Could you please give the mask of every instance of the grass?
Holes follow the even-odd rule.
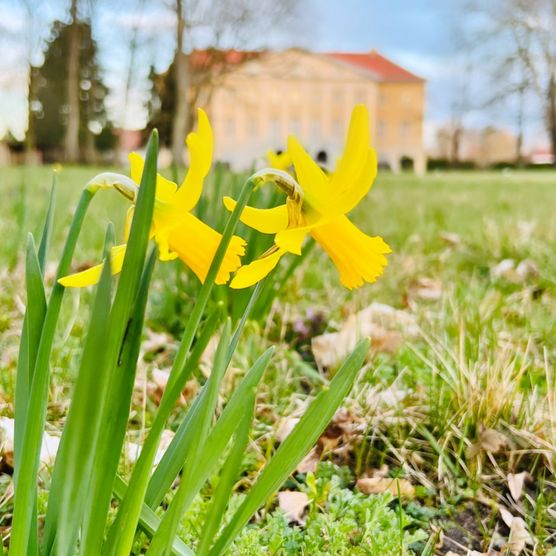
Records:
[[[236,487],[236,508],[241,505],[244,487],[252,482],[275,446],[280,421],[295,415],[314,390],[332,377],[334,369],[317,369],[307,344],[315,333],[338,330],[348,315],[379,301],[414,315],[420,331],[398,346],[373,351],[367,373],[362,375],[339,416],[318,443],[318,458],[323,461],[314,473],[294,473],[285,488],[307,493],[309,503],[300,524],[290,524],[272,502],[236,541],[231,554],[318,554],[438,554],[495,548],[505,555],[511,533],[498,512],[500,505],[524,520],[531,540],[520,553],[546,555],[556,546],[555,432],[556,278],[554,219],[556,173],[434,173],[425,177],[380,175],[366,201],[354,212],[354,220],[368,233],[382,235],[394,250],[385,275],[375,284],[350,293],[341,287],[334,267],[316,247],[296,270],[264,317],[249,324],[233,363],[235,372],[225,378],[227,396],[257,354],[272,344],[278,351],[265,375],[257,400],[255,427]],[[4,168],[0,170],[0,233],[4,239],[0,251],[0,381],[3,416],[13,416],[14,377],[22,318],[26,232],[39,233],[53,175],[48,168]],[[173,345],[197,290],[194,279],[175,264],[158,264],[153,279],[155,294],[146,314],[150,329],[141,363],[144,388],[135,390],[129,432],[129,440],[138,441],[150,425],[159,396],[152,378],[153,368],[168,369],[174,356]],[[85,291],[66,296],[54,346],[47,430],[55,435],[68,412],[68,396],[77,371],[85,319],[93,296]],[[121,240],[126,201],[107,191],[95,198],[74,258],[75,265],[100,261],[106,222],[111,219]],[[51,260],[56,259],[81,188],[98,169],[67,167],[57,174],[58,195]],[[401,514],[396,493],[363,495],[353,486],[363,475],[376,476],[407,478],[416,488],[410,499],[403,498]],[[184,541],[198,536],[196,516],[208,510],[211,485],[202,492],[179,526]],[[11,503],[8,457],[4,455],[4,474],[0,476],[0,525],[4,538],[10,533]],[[508,474],[529,473],[521,494],[516,500],[509,490]],[[227,191],[236,180],[229,174],[214,175],[212,189]],[[496,266],[511,258],[527,272],[496,273]],[[40,514],[51,477],[43,470]],[[187,387],[194,391],[205,380],[201,370]],[[234,303],[223,289],[213,299]],[[181,410],[174,410],[172,428],[179,426]]]

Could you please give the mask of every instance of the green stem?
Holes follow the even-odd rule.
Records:
[[[254,180],[249,179],[244,185],[235,208],[227,223],[221,240],[205,280],[199,292],[197,300],[184,331],[183,337],[171,370],[168,383],[153,422],[151,430],[142,449],[133,471],[126,494],[122,502],[115,520],[109,531],[106,554],[110,556],[126,556],[130,554],[156,451],[165,425],[188,378],[190,369],[186,369],[186,361],[220,267],[242,211],[257,184]]]
[[[32,521],[34,505],[37,493],[37,477],[43,431],[45,426],[49,379],[49,361],[55,332],[65,288],[58,283],[58,279],[65,276],[68,272],[80,231],[89,205],[95,193],[86,188],[82,193],[74,215],[58,268],[56,279],[49,301],[36,359],[29,397],[28,410],[22,440],[21,453],[26,455],[19,461],[18,480],[15,490],[13,519],[9,555],[16,556],[26,554],[28,538],[32,527],[36,526]]]

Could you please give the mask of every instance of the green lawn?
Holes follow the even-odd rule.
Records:
[[[556,527],[556,492],[553,480],[556,440],[556,394],[553,364],[556,357],[556,226],[556,172],[432,174],[422,178],[411,175],[380,175],[367,198],[352,215],[365,232],[383,237],[393,249],[385,275],[376,283],[350,293],[341,287],[334,265],[316,246],[284,284],[274,304],[247,328],[226,383],[228,395],[244,370],[267,345],[276,344],[277,351],[258,397],[255,433],[244,463],[243,486],[248,485],[275,446],[278,429],[335,370],[317,368],[309,347],[312,335],[339,330],[348,316],[377,301],[405,311],[419,326],[409,334],[405,324],[374,340],[375,348],[342,412],[318,444],[318,456],[322,462],[314,475],[299,472],[286,487],[308,493],[311,502],[301,524],[290,525],[272,503],[237,541],[232,554],[377,554],[466,554],[465,548],[487,553],[489,546],[504,553],[527,537],[521,554],[554,554]],[[1,168],[0,246],[0,380],[3,416],[13,416],[13,384],[24,299],[23,264],[26,233],[40,231],[52,178],[49,168]],[[166,369],[173,355],[174,341],[197,290],[196,279],[176,263],[160,263],[155,271],[154,294],[149,307],[149,336],[140,368],[149,378],[154,368]],[[67,294],[55,346],[47,429],[55,434],[64,419],[92,293],[85,291]],[[95,199],[75,255],[74,268],[99,261],[107,221],[112,220],[121,239],[126,202],[113,192],[100,192]],[[57,175],[57,200],[53,247],[48,259],[55,263],[74,207],[82,187],[100,168],[63,168]],[[400,510],[396,494],[361,494],[354,485],[358,478],[379,477],[378,468],[384,476],[406,478],[415,488]],[[144,390],[136,390],[129,437],[135,442],[149,423],[159,395],[150,378]],[[9,466],[4,464],[0,484],[6,495],[0,501],[0,526],[5,538],[9,531],[11,506]],[[242,178],[224,173],[209,181],[205,193],[207,199],[236,190]],[[201,497],[183,520],[181,532],[186,543],[196,536],[197,516],[207,505]],[[219,227],[225,215],[220,202],[210,200],[200,207],[205,219]],[[220,288],[213,298],[227,303],[231,312],[241,296]],[[521,494],[510,488],[516,480],[507,474],[529,473]],[[511,528],[501,517],[500,505],[515,517]],[[205,377],[200,371],[189,389],[196,390]],[[176,407],[174,428],[183,413]],[[505,271],[498,264],[513,259]],[[45,497],[49,478],[44,471]]]

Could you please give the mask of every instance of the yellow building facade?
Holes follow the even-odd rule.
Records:
[[[424,172],[426,163],[423,133],[425,81],[376,53],[358,54],[335,53],[318,54],[296,49],[281,52],[267,52],[238,66],[221,77],[205,101],[214,127],[216,140],[215,151],[216,159],[227,162],[236,169],[250,167],[257,152],[263,156],[267,149],[284,150],[288,134],[295,134],[310,153],[332,167],[342,150],[345,134],[353,105],[363,103],[369,108],[371,136],[381,163],[397,172],[402,165],[413,166],[416,172]]]

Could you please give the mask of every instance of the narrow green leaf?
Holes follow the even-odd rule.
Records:
[[[76,381],[53,472],[42,544],[43,554],[71,554],[74,550],[82,515],[87,487],[95,451],[95,439],[100,425],[102,394],[97,385],[107,379],[103,376],[108,372],[105,349],[106,335],[105,325],[110,311],[111,287],[110,257],[105,262],[92,310],[80,366]],[[107,232],[107,242],[111,234]]]
[[[222,468],[218,484],[206,516],[204,525],[197,548],[197,555],[202,556],[206,555],[217,533],[230,499],[234,485],[240,473],[242,460],[249,441],[249,433],[255,409],[255,396],[253,391],[250,396],[246,398],[245,403],[247,410],[239,422],[228,458]]]
[[[235,208],[228,221],[208,273],[198,295],[197,300],[188,320],[170,375],[169,381],[156,414],[149,434],[133,470],[128,489],[109,532],[107,543],[107,556],[126,556],[130,553],[156,451],[167,420],[189,376],[186,362],[194,339],[217,275],[241,213],[256,185],[255,181],[247,180],[239,197]]]
[[[44,428],[48,395],[49,373],[49,361],[54,335],[64,291],[63,287],[56,281],[49,300],[37,353],[30,389],[27,413],[23,427],[23,437],[20,451],[26,455],[18,463],[18,479],[15,486],[14,507],[9,552],[10,556],[25,555],[31,529],[35,527],[33,523],[35,514],[36,484],[42,438]],[[67,274],[86,212],[95,193],[84,189],[73,217],[57,271],[57,279]]]
[[[55,205],[56,179],[56,174],[54,172],[46,216],[38,252],[38,258],[41,270],[44,275],[48,250],[52,233]]]
[[[199,394],[178,429],[170,445],[155,470],[149,482],[145,498],[145,502],[152,508],[158,506],[180,471],[183,463],[186,459],[191,433],[191,421],[197,406],[203,398]],[[250,299],[231,339],[227,355],[227,364],[230,363],[247,319],[262,287],[260,282],[251,294]],[[208,325],[210,320],[208,319],[201,336],[187,361],[187,365],[197,365],[198,359],[212,335],[213,330]],[[202,351],[196,348],[201,347]]]
[[[189,446],[190,433],[194,415],[202,398],[202,391],[195,399],[185,416],[168,449],[157,466],[149,482],[145,497],[145,503],[153,509],[160,504],[162,498],[158,499],[158,493],[162,491],[162,497],[170,487],[180,470],[187,456],[187,450]],[[214,334],[222,315],[222,305],[220,303],[207,319],[200,336],[196,342],[186,365],[191,371],[196,368],[203,352]],[[175,452],[174,447],[178,443],[182,444],[183,450]],[[171,479],[169,473],[175,468],[175,474]],[[166,456],[171,452],[171,457]],[[166,478],[170,478],[168,483]]]
[[[318,394],[296,426],[280,446],[265,468],[228,524],[209,552],[209,556],[217,556],[223,553],[252,516],[268,497],[272,495],[295,469],[300,460],[306,455],[322,433],[347,394],[348,394],[368,352],[369,346],[369,340],[364,340],[358,344],[354,351],[344,363],[332,380],[329,387]]]
[[[141,528],[150,536],[154,535],[160,524],[160,518],[149,507],[144,504],[141,509],[140,520]],[[176,536],[173,541],[172,550],[173,554],[177,556],[196,556],[192,549],[187,546],[180,538]],[[114,493],[117,498],[121,500],[124,496],[127,488],[126,484],[121,477],[117,476],[114,485]]]
[[[26,271],[25,275],[27,295],[27,303],[22,333],[18,363],[18,369],[16,378],[14,447],[15,469],[15,482],[17,480],[24,426],[28,405],[30,386],[46,312],[46,299],[42,275],[33,237],[30,233],[27,240],[26,262]]]
[[[97,444],[88,492],[87,512],[84,519],[80,551],[84,554],[99,554],[105,528],[106,510],[110,501],[112,490],[112,481],[116,475],[118,464],[125,438],[142,335],[149,288],[157,252],[153,249],[147,262],[141,281],[134,310],[115,372],[111,371],[112,378],[104,406],[101,436]]]
[[[105,431],[114,417],[114,413],[121,409],[127,416],[130,405],[116,396],[124,394],[118,388],[126,388],[131,370],[123,367],[121,358],[125,338],[132,324],[132,314],[137,298],[143,272],[150,232],[155,201],[158,146],[158,134],[154,130],[148,142],[144,168],[135,208],[125,255],[116,293],[107,326],[105,351],[108,371],[113,380],[99,382],[97,386],[101,393],[102,403],[102,415],[101,425],[93,442],[101,447],[115,440],[105,436]],[[104,532],[104,525],[109,511],[110,493],[116,470],[99,468],[97,458],[93,466],[90,487],[86,500],[82,535],[86,542],[81,542],[81,554],[89,554],[97,556]],[[119,447],[115,441],[108,449],[111,461]],[[117,422],[125,418],[118,413]],[[137,325],[141,326],[142,317]],[[135,329],[135,334],[141,333]],[[140,341],[136,336],[134,341]],[[94,520],[89,517],[94,515]]]
[[[271,347],[264,352],[257,360],[240,383],[213,428],[206,443],[205,450],[202,456],[203,465],[197,468],[197,475],[190,494],[191,500],[196,495],[214,468],[225,449],[245,409],[245,399],[258,385],[275,349]],[[158,505],[177,476],[183,465],[185,452],[184,447],[187,441],[189,430],[185,431],[180,427],[174,438],[179,437],[176,443],[172,442],[162,459],[167,461],[167,466],[161,476],[159,490],[153,493],[155,504],[151,505],[153,508]]]
[[[190,494],[189,490],[191,486],[191,477],[196,466],[200,464],[200,455],[207,437],[218,399],[218,394],[223,377],[228,366],[227,355],[231,332],[231,323],[228,319],[224,327],[215,356],[211,374],[207,382],[207,387],[197,413],[192,433],[191,445],[180,484],[178,489],[162,519],[159,527],[152,539],[147,554],[158,556],[170,553],[172,540],[176,533],[181,518],[185,510],[184,501],[186,504]]]

